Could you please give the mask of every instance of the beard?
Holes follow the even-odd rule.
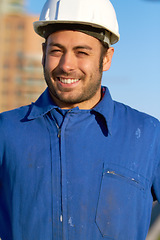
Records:
[[[95,81],[93,81],[94,77],[94,74],[91,74],[89,80],[88,78],[88,83],[83,86],[82,87],[76,94],[71,92],[70,89],[65,88],[60,91],[55,83],[55,82],[59,80],[55,80],[56,78],[56,76],[62,76],[67,78],[71,78],[80,79],[80,81],[85,82],[85,76],[77,76],[72,73],[73,74],[68,74],[61,71],[58,71],[54,70],[51,75],[49,73],[45,67],[44,68],[44,77],[49,89],[50,94],[54,102],[57,103],[57,101],[63,103],[63,105],[68,106],[77,104],[85,102],[91,100],[99,90],[101,86],[102,72],[103,74],[102,68],[99,68],[98,74],[98,78],[95,79]],[[69,93],[68,95],[65,93]]]

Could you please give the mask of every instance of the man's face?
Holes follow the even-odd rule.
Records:
[[[101,58],[102,48],[101,43],[95,38],[85,34],[77,31],[63,30],[52,34],[48,37],[46,45],[43,49],[43,56],[44,74],[51,96],[55,102],[59,107],[69,109],[77,106],[81,109],[89,109],[93,107],[100,101],[101,97],[101,86],[102,70],[108,70],[109,67],[104,69],[104,63],[102,57]],[[109,60],[105,60],[105,62],[109,62]]]

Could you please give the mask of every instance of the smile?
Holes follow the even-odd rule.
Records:
[[[59,76],[58,80],[63,83],[66,84],[71,84],[75,83],[79,81],[79,79],[72,79],[60,78]]]

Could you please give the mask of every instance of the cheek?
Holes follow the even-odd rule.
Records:
[[[50,72],[52,72],[56,67],[57,69],[57,67],[59,63],[60,62],[56,59],[52,57],[46,57],[45,64],[45,68]]]
[[[94,72],[99,69],[99,65],[98,61],[94,61],[94,59],[93,59],[89,61],[80,60],[78,63],[78,67],[81,71],[87,75],[89,75],[93,73],[94,70]]]

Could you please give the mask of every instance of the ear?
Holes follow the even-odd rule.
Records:
[[[108,71],[111,65],[112,59],[114,53],[114,49],[115,48],[111,47],[107,50],[105,57],[104,55],[103,64],[103,71]]]
[[[46,43],[42,43],[42,55],[43,53],[42,58],[42,65],[44,66],[45,65],[46,51]]]

